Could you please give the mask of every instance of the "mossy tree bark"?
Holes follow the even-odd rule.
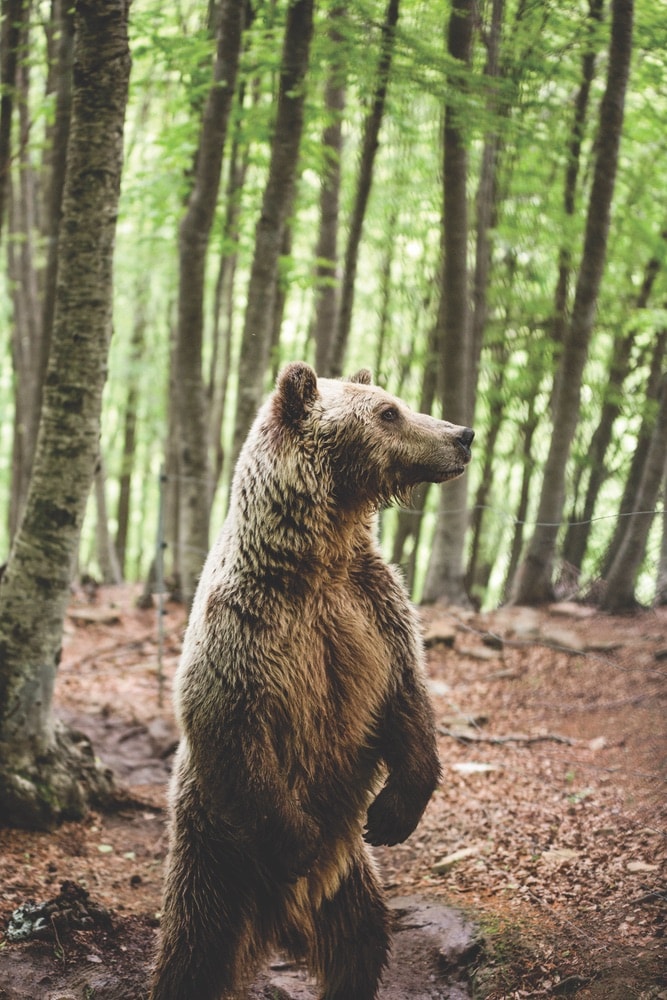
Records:
[[[14,825],[45,827],[64,818],[82,815],[90,803],[103,801],[113,788],[109,772],[97,764],[88,740],[57,722],[52,713],[52,696],[61,647],[63,623],[84,512],[99,453],[100,414],[111,329],[113,248],[121,172],[123,128],[130,68],[127,28],[129,0],[76,0],[73,97],[62,220],[59,233],[58,272],[51,351],[46,377],[38,442],[24,513],[0,587],[0,815]]]

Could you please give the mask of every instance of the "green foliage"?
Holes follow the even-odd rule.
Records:
[[[489,4],[482,5],[471,70],[451,66],[444,50],[448,3],[402,0],[396,49],[358,265],[352,337],[345,367],[350,370],[382,358],[377,380],[417,405],[439,298],[442,183],[441,133],[445,100],[456,109],[469,146],[470,264],[474,267],[476,194],[485,141],[498,136],[497,211],[492,230],[492,262],[476,416],[479,443],[485,441],[497,411],[502,413],[484,522],[483,558],[493,563],[488,601],[497,601],[511,546],[524,469],[533,468],[526,520],[532,520],[551,433],[549,411],[558,347],[551,338],[559,253],[567,250],[573,267],[567,300],[571,303],[582,243],[609,33],[609,14],[590,30],[588,3],[507,1],[500,52],[500,76],[486,76]],[[103,441],[111,515],[115,516],[128,385],[136,379],[139,395],[129,568],[133,575],[145,574],[151,558],[157,520],[157,478],[168,436],[169,346],[176,302],[178,229],[190,188],[203,102],[210,83],[214,43],[202,0],[183,0],[173,8],[152,0],[134,0],[131,11],[133,71],[126,127],[125,166],[116,251],[115,328],[105,402]],[[586,484],[590,443],[609,391],[609,368],[618,330],[636,330],[635,352],[608,458],[609,473],[595,511],[601,519],[615,514],[643,413],[650,344],[666,323],[667,187],[655,180],[664,175],[667,156],[667,21],[650,4],[638,5],[635,48],[606,268],[581,405],[579,434],[571,458],[570,486]],[[354,195],[361,130],[372,94],[385,4],[377,0],[357,0],[344,6],[331,37],[329,16],[340,4],[330,0],[317,5],[298,192],[291,225],[291,249],[281,262],[280,280],[287,299],[276,363],[314,353],[308,336],[313,310],[320,185],[330,169],[321,134],[330,121],[323,104],[324,86],[334,60],[346,80],[339,250]],[[213,354],[213,307],[220,257],[235,257],[236,275],[231,304],[232,368],[223,438],[229,441],[235,389],[234,366],[273,127],[287,0],[256,3],[245,35],[238,97],[233,110],[217,216],[211,239],[205,309],[207,322],[206,364]],[[563,210],[563,192],[575,98],[587,45],[598,55],[585,127],[574,215]],[[11,321],[5,295],[0,306],[0,486],[8,493],[11,461]],[[30,51],[35,80],[30,143],[42,150],[53,118],[53,101],[43,96],[44,50],[42,42]],[[596,565],[613,523],[599,520],[591,533],[586,568]],[[661,265],[647,308],[636,309],[637,295],[652,257]],[[233,142],[246,169],[240,187],[227,182]],[[146,341],[140,358],[132,356],[132,333],[141,314]],[[483,456],[479,448],[470,469],[470,498],[480,483]],[[85,527],[82,566],[93,560],[92,516]],[[239,211],[233,233],[224,231],[231,188]],[[522,454],[529,418],[534,412],[537,424],[529,455]],[[435,519],[435,495],[427,503],[427,528]],[[0,525],[0,561],[9,544]],[[396,519],[388,516],[383,523],[389,537]],[[425,557],[431,536],[423,532]]]

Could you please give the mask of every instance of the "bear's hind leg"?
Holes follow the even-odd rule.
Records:
[[[390,936],[390,916],[371,862],[363,850],[352,860],[352,866],[332,898],[324,900],[313,917],[314,931],[313,950],[309,964],[324,988],[321,1000],[375,1000],[382,972],[387,962]]]
[[[238,884],[238,874],[243,868],[232,856],[227,856],[226,845],[211,840],[193,824],[189,831],[176,831],[170,854],[161,922],[161,939],[150,1000],[244,1000],[247,996],[244,986],[255,960],[248,908],[248,893]]]

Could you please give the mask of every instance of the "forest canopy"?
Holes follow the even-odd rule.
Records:
[[[130,80],[114,258],[113,328],[101,417],[101,446],[78,554],[78,573],[109,581],[148,579],[163,553],[168,584],[189,598],[210,537],[222,521],[231,469],[250,418],[283,363],[297,358],[316,362],[319,374],[336,376],[369,366],[377,382],[418,408],[476,427],[475,458],[462,485],[416,493],[409,509],[381,513],[381,541],[388,555],[404,567],[416,599],[471,600],[489,607],[512,597],[525,603],[557,595],[584,596],[616,607],[667,599],[664,506],[667,442],[664,361],[667,336],[667,188],[663,183],[667,146],[667,22],[658,6],[603,0],[559,4],[544,0],[443,0],[218,2],[134,0],[129,9]],[[74,19],[67,3],[5,0],[2,5],[0,408],[1,563],[18,528],[31,475],[52,328],[71,96]]]

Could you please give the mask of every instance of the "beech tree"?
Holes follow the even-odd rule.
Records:
[[[61,646],[63,625],[84,511],[99,455],[100,413],[111,329],[113,250],[122,161],[122,137],[130,68],[127,0],[77,0],[74,10],[74,78],[62,220],[58,242],[58,272],[52,340],[37,447],[24,514],[0,586],[0,811],[11,823],[39,827],[84,813],[89,803],[107,798],[111,788],[109,772],[96,762],[87,738],[62,726],[53,716],[52,697]]]

